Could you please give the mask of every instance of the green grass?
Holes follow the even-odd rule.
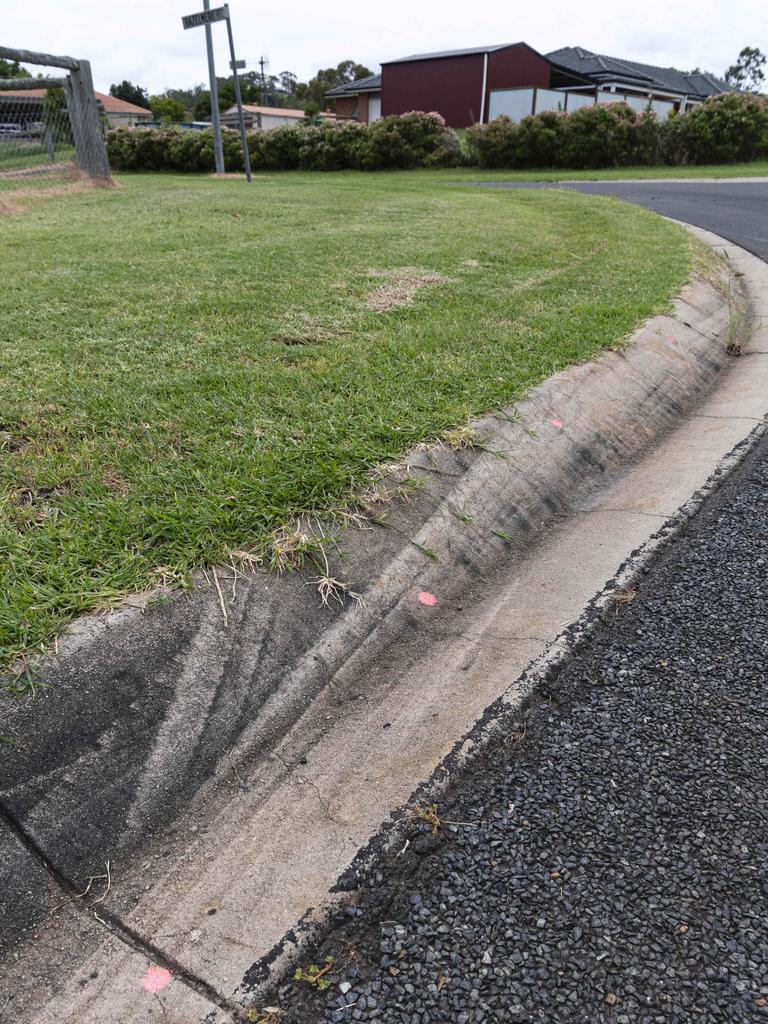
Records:
[[[768,161],[754,161],[749,163],[676,167],[658,166],[641,166],[609,169],[589,170],[548,169],[525,171],[497,170],[464,168],[440,173],[457,181],[479,181],[488,180],[511,181],[568,181],[666,179],[757,177],[768,177]]]
[[[0,172],[16,170],[51,164],[50,155],[44,141],[5,141],[0,137]],[[54,150],[55,158],[53,162],[65,162],[72,163],[75,159],[75,151],[73,146],[57,143]]]
[[[554,191],[517,193],[438,186],[425,174],[258,175],[250,189],[243,181],[156,175],[122,177],[119,188],[46,199],[2,221],[5,272],[0,302],[0,655],[4,664],[39,645],[68,619],[165,579],[184,581],[193,567],[225,559],[234,548],[267,553],[273,531],[299,513],[339,506],[374,466],[520,395],[543,378],[622,340],[639,321],[664,307],[690,274],[691,244],[683,231],[648,212],[604,199]],[[408,305],[377,312],[368,305],[374,290],[408,284],[412,271],[433,276]]]

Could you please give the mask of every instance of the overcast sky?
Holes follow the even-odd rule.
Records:
[[[594,51],[655,64],[689,69],[696,66],[721,74],[745,44],[768,49],[764,0],[580,0],[554,0],[514,4],[497,0],[467,4],[406,0],[337,0],[327,3],[294,0],[282,10],[279,2],[266,6],[252,0],[229,0],[238,57],[254,68],[261,54],[268,57],[272,74],[289,69],[304,81],[318,70],[351,58],[377,71],[380,62],[418,52],[524,41],[543,53],[567,45],[579,45]],[[187,87],[206,79],[203,29],[182,30],[180,16],[202,9],[202,0],[135,0],[120,3],[97,0],[2,0],[2,44],[50,53],[63,53],[92,60],[96,89],[108,91],[110,83],[128,79],[156,93],[168,87]],[[223,76],[228,62],[225,26],[214,25],[217,69]]]

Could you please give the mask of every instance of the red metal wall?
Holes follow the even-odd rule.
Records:
[[[473,54],[464,56],[382,65],[382,115],[400,114],[415,110],[427,112],[438,111],[450,127],[468,127],[480,118],[483,66],[483,54]]]
[[[487,86],[489,90],[522,87],[533,87],[548,88],[550,83],[550,65],[548,61],[524,44],[517,44],[504,50],[489,53]]]
[[[439,112],[451,128],[467,127],[480,120],[484,54],[467,55],[382,65],[382,115],[399,114],[414,110]],[[549,87],[550,66],[547,60],[524,44],[516,44],[503,50],[489,53],[487,90],[520,87]],[[486,119],[489,99],[486,94]]]

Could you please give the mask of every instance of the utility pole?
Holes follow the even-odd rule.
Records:
[[[212,32],[210,23],[205,23],[205,32],[209,77],[209,82],[211,105],[211,113],[214,143],[215,167],[217,176],[224,173],[224,163],[220,116],[218,100],[218,92],[215,69],[212,38]],[[210,0],[203,0],[204,11],[210,10]]]
[[[261,102],[262,106],[267,106],[267,90],[265,68],[267,62],[263,56],[261,56],[259,62],[261,73]]]

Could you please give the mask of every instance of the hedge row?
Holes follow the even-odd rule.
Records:
[[[469,163],[492,168],[607,168],[642,164],[655,165],[715,164],[748,161],[768,156],[768,98],[749,94],[728,93],[709,99],[680,115],[674,113],[661,122],[651,110],[639,113],[624,103],[583,107],[571,113],[549,112],[523,118],[518,124],[503,116],[487,125],[475,125],[466,133]]]
[[[768,157],[768,97],[731,93],[709,99],[681,115],[673,114],[662,123],[651,110],[639,113],[624,103],[583,107],[571,113],[547,112],[524,118],[518,124],[503,116],[486,125],[475,125],[467,131],[463,150],[456,133],[446,128],[440,114],[415,112],[384,118],[369,125],[346,122],[282,127],[248,134],[249,153],[253,170],[373,170],[476,165],[492,168],[595,168],[663,164],[673,165],[739,162]],[[108,132],[108,153],[115,170],[170,170],[188,172],[209,172],[215,170],[212,132],[196,132],[170,127],[159,129],[118,129]],[[223,132],[225,170],[232,172],[244,170],[239,133],[229,130]]]
[[[253,170],[334,170],[349,169],[372,170],[451,166],[460,162],[460,148],[457,134],[447,129],[440,115],[414,112],[399,116],[387,117],[368,125],[349,122],[288,126],[248,133],[248,148]],[[213,171],[215,166],[212,131],[195,132],[169,126],[159,129],[123,128],[109,131],[107,141],[110,163],[115,170],[169,170],[193,172]],[[223,130],[225,171],[243,171],[240,132]]]

